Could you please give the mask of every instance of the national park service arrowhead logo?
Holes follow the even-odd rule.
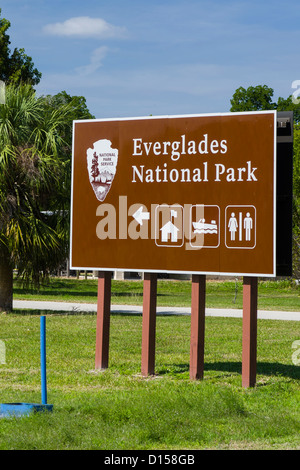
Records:
[[[115,176],[118,160],[118,149],[113,149],[111,141],[106,139],[101,139],[93,144],[93,148],[89,148],[87,151],[87,165],[90,183],[98,200],[103,202],[110,189]]]

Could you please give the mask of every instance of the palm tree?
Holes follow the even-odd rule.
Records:
[[[12,311],[13,268],[17,268],[18,274],[26,281],[33,281],[36,285],[66,258],[66,212],[62,210],[61,203],[67,199],[63,195],[64,168],[70,166],[66,158],[68,146],[63,137],[71,131],[65,127],[71,125],[69,105],[49,106],[49,101],[43,97],[37,97],[31,86],[26,84],[19,86],[6,86],[5,104],[0,105],[0,310]]]

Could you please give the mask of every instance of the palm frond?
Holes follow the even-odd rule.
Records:
[[[63,105],[52,108],[44,98],[37,98],[31,87],[26,85],[20,87],[8,86],[6,90],[6,103],[0,107],[0,250],[2,245],[9,249],[11,259],[24,279],[38,283],[40,278],[44,276],[59,265],[66,255],[68,222],[59,209],[56,213],[53,208],[59,208],[61,204],[58,198],[66,199],[63,186],[66,176],[65,170],[69,167],[69,158],[64,162],[66,145],[65,136],[67,127],[69,131],[72,107],[68,105]],[[53,217],[45,217],[45,211],[52,211]]]

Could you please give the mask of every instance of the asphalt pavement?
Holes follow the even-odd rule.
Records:
[[[69,312],[73,313],[92,312],[97,312],[97,304],[62,302],[45,301],[13,300],[13,309],[23,309],[49,311]],[[258,319],[288,320],[291,321],[300,321],[300,312],[278,311],[268,311],[258,310]],[[206,316],[227,317],[231,317],[242,318],[242,309],[224,309],[206,308]],[[166,315],[190,315],[191,311],[190,307],[157,307],[157,314]],[[124,305],[111,305],[111,312],[113,313],[142,314],[142,306]]]

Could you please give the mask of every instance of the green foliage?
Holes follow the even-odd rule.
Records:
[[[65,90],[53,96],[49,95],[48,94],[47,98],[50,104],[55,107],[68,104],[72,107],[71,116],[72,114],[72,120],[79,119],[91,119],[96,118],[89,111],[87,107],[85,97],[81,96],[73,96],[69,95]]]
[[[300,279],[300,123],[294,127],[294,148],[293,171],[293,235],[293,263],[294,277]]]
[[[67,106],[69,110],[68,115],[68,120],[65,126],[64,131],[64,139],[67,144],[66,150],[68,157],[70,154],[72,143],[72,130],[73,120],[86,119],[93,119],[94,117],[89,111],[86,104],[86,99],[82,96],[72,96],[66,93],[66,91],[63,91],[55,95],[47,95],[43,97],[48,106],[48,110],[55,109],[59,110],[62,107]]]
[[[288,111],[293,111],[294,120],[293,165],[293,276],[300,279],[300,103],[293,102],[292,95],[285,99],[279,96],[277,103],[272,101],[274,90],[266,85],[259,85],[255,87],[251,86],[246,89],[241,87],[236,90],[231,100],[231,106],[230,111],[234,112],[267,110]]]
[[[292,95],[285,99],[286,98],[279,97],[277,103],[272,101],[274,90],[266,85],[259,85],[255,86],[249,86],[246,90],[243,86],[238,88],[233,95],[232,99],[230,101],[231,105],[230,112],[256,111],[265,110],[290,111],[294,111],[294,122],[297,124],[300,120],[300,104],[294,103],[292,99]]]
[[[300,124],[300,103],[294,103],[292,99],[292,98],[291,94],[287,99],[285,99],[281,97],[278,98],[277,106],[276,107],[277,111],[293,111],[294,115],[294,123],[295,125]]]
[[[262,320],[258,322],[258,351],[257,386],[250,390],[243,389],[241,383],[242,319],[206,318],[205,368],[203,381],[190,381],[189,376],[190,316],[158,316],[156,331],[156,376],[147,378],[141,376],[142,315],[112,315],[110,329],[110,356],[109,367],[106,371],[94,370],[96,315],[53,315],[50,311],[47,320],[47,369],[48,403],[53,405],[53,413],[39,413],[20,419],[0,418],[0,449],[64,450],[71,449],[104,449],[111,456],[111,449],[159,449],[163,450],[182,449],[182,454],[192,453],[196,449],[299,449],[300,415],[299,366],[292,364],[292,344],[297,338],[296,322]],[[39,315],[10,314],[0,316],[1,338],[6,344],[6,364],[0,365],[1,403],[10,402],[40,403]]]
[[[295,159],[294,157],[293,172],[293,186],[295,195],[299,198],[300,198],[300,124],[294,127],[294,139],[293,143],[294,153]]]
[[[32,58],[28,56],[23,48],[19,49],[16,47],[12,53],[9,47],[10,41],[7,32],[10,26],[10,22],[4,18],[0,18],[0,80],[4,81],[7,84],[13,84],[28,83],[32,85],[35,85],[39,83],[42,75],[33,65]],[[0,10],[0,16],[1,14],[1,8]]]
[[[5,104],[0,104],[0,284],[0,310],[12,304],[12,277],[9,273],[14,265],[25,281],[31,280],[38,285],[40,280],[59,265],[67,257],[69,234],[69,208],[70,202],[71,168],[72,119],[93,118],[86,107],[85,97],[71,97],[64,91],[54,96],[37,97],[32,87],[40,82],[41,74],[34,66],[31,57],[26,55],[24,49],[15,48],[11,53],[8,31],[10,23],[6,18],[0,18],[0,80],[5,82]],[[5,289],[3,278],[7,279]]]
[[[47,283],[38,290],[22,286],[16,279],[14,286],[14,298],[24,300],[59,301],[81,303],[97,303],[97,279],[91,279],[61,278],[51,277]],[[282,281],[260,281],[258,288],[258,308],[264,310],[300,311],[300,286],[291,280]],[[241,309],[243,305],[243,281],[213,281],[209,280],[206,284],[206,306],[210,308],[236,308]],[[191,281],[158,280],[157,293],[157,306],[191,307]],[[111,302],[115,305],[143,305],[143,281],[117,280],[112,280],[112,295]]]
[[[255,87],[251,86],[246,89],[242,87],[238,88],[233,95],[232,99],[230,100],[231,104],[231,109],[229,110],[233,112],[246,111],[271,110],[276,108],[276,104],[271,101],[273,94],[273,89],[264,85],[259,85]]]
[[[64,218],[60,217],[58,220],[61,226],[62,232],[65,236],[65,247],[69,242],[70,205],[71,183],[71,165],[72,143],[73,120],[86,119],[93,119],[94,117],[89,111],[86,104],[86,99],[82,96],[70,96],[65,90],[55,95],[47,95],[42,98],[45,106],[45,110],[49,117],[49,125],[51,125],[52,116],[54,112],[58,120],[61,119],[61,125],[59,129],[59,133],[62,144],[59,148],[59,158],[62,166],[60,174],[60,179],[56,187],[55,203],[51,210],[56,210],[56,213],[64,214]],[[60,114],[62,109],[67,109],[69,112]]]
[[[12,85],[6,86],[6,103],[0,106],[0,244],[8,250],[11,262],[18,267],[18,271],[27,280],[31,279],[37,283],[41,276],[45,275],[64,258],[66,247],[63,242],[66,236],[61,227],[60,207],[57,201],[57,191],[64,176],[65,161],[61,157],[61,149],[67,145],[64,139],[66,125],[70,119],[71,109],[69,105],[63,105],[52,108],[43,97],[37,98],[31,86],[30,84],[18,86]],[[47,211],[51,211],[51,216],[47,215]]]

